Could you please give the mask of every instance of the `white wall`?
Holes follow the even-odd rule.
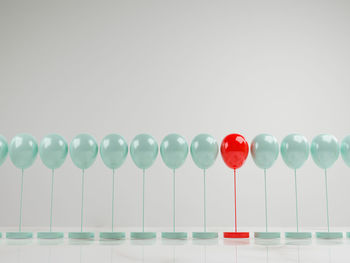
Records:
[[[63,135],[69,142],[77,133],[89,132],[99,141],[110,132],[121,133],[129,143],[136,134],[145,132],[153,135],[160,142],[167,133],[176,132],[185,136],[190,144],[194,136],[203,132],[212,134],[220,142],[226,134],[235,132],[242,133],[249,142],[259,133],[266,132],[275,135],[280,142],[288,133],[296,132],[304,134],[310,140],[319,133],[332,133],[340,140],[350,133],[349,113],[350,61],[350,1],[74,1],[0,1],[0,133],[10,140],[16,133],[29,132],[39,140],[46,134],[54,132]],[[49,218],[50,171],[38,160],[26,171],[23,209],[23,225],[28,226],[47,226]],[[270,226],[295,226],[293,172],[287,168],[280,157],[268,173]],[[299,173],[300,223],[302,227],[326,226],[323,173],[310,158]],[[243,226],[264,226],[263,172],[256,167],[250,156],[243,168],[238,171],[239,224]],[[189,156],[184,166],[177,171],[177,222],[179,226],[202,226],[202,177]],[[80,222],[80,172],[68,158],[63,167],[56,172],[54,226],[78,226]],[[158,156],[156,163],[147,173],[146,226],[171,226],[171,172]],[[233,225],[232,171],[227,168],[220,157],[208,173],[208,225],[226,227]],[[99,159],[86,173],[86,226],[108,226],[110,221],[111,173]],[[141,222],[141,174],[128,155],[127,161],[118,172],[117,224],[121,226],[139,226]],[[350,221],[349,201],[350,170],[340,158],[329,171],[329,192],[331,224],[335,226],[348,226]],[[0,168],[0,226],[16,226],[18,222],[20,173],[8,159]]]

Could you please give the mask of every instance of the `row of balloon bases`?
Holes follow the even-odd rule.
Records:
[[[306,239],[313,237],[311,232],[299,232],[297,177],[296,171],[301,168],[308,158],[310,150],[314,161],[324,172],[326,191],[325,195],[326,199],[327,232],[317,232],[315,237],[327,239],[342,238],[343,232],[330,232],[328,205],[327,170],[337,161],[340,151],[346,164],[350,167],[350,135],[343,140],[340,147],[337,140],[333,135],[323,134],[317,136],[312,140],[311,147],[304,135],[296,134],[290,134],[283,139],[280,147],[275,137],[268,134],[259,134],[253,140],[250,147],[252,157],[256,165],[263,170],[265,191],[265,232],[255,232],[254,237],[265,239],[280,238],[280,232],[268,232],[267,192],[266,172],[275,162],[280,152],[286,165],[294,171],[295,186],[296,232],[285,232],[285,238]],[[21,172],[21,187],[19,221],[18,232],[6,232],[7,239],[25,239],[33,237],[33,232],[22,232],[22,205],[24,170],[30,167],[34,162],[38,152],[44,165],[51,170],[51,192],[50,219],[49,232],[37,232],[37,239],[56,239],[65,237],[63,232],[52,232],[52,221],[54,178],[55,170],[59,168],[64,162],[68,153],[68,144],[62,136],[55,134],[51,134],[44,137],[39,146],[34,137],[28,134],[18,134],[11,141],[10,146],[4,137],[0,135],[0,166],[5,161],[8,151],[12,162]],[[146,232],[144,222],[145,208],[145,171],[155,162],[159,148],[162,159],[168,168],[172,169],[173,189],[173,232],[162,232],[162,238],[175,239],[187,239],[187,232],[176,232],[175,223],[175,170],[182,166],[188,156],[188,146],[185,138],[177,134],[169,134],[162,141],[160,147],[152,136],[147,134],[139,134],[132,141],[130,145],[130,154],[135,165],[142,170],[143,189],[142,194],[142,232],[130,232],[131,239],[151,239],[157,236],[155,232]],[[69,232],[68,237],[72,239],[94,239],[94,232],[83,232],[84,198],[84,182],[85,172],[94,162],[98,154],[98,145],[95,139],[89,134],[79,134],[71,141],[69,149],[70,156],[74,164],[82,170],[81,193],[81,223],[79,232]],[[114,205],[115,171],[125,162],[129,149],[128,144],[123,137],[117,134],[111,134],[102,139],[100,146],[100,155],[105,165],[112,170],[112,207],[111,232],[100,232],[100,238],[108,240],[119,239],[125,239],[125,232],[116,232],[114,225]],[[191,156],[194,162],[203,172],[204,201],[203,232],[193,232],[191,237],[199,239],[218,238],[218,232],[207,232],[206,225],[206,170],[214,164],[219,151],[219,147],[215,138],[208,134],[199,134],[193,140],[190,147]],[[249,147],[245,138],[239,134],[229,134],[223,139],[220,149],[222,157],[226,165],[233,170],[234,210],[234,232],[223,232],[224,238],[249,238],[249,232],[237,232],[236,179],[236,171],[244,164],[249,152]],[[350,233],[346,234],[350,239]]]

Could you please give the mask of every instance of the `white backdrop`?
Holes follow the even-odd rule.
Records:
[[[167,133],[176,132],[186,137],[189,144],[196,134],[204,132],[212,134],[220,142],[226,134],[236,132],[245,135],[250,144],[255,135],[264,132],[273,134],[281,141],[287,134],[295,132],[304,134],[310,142],[318,133],[332,133],[340,140],[350,133],[349,113],[350,79],[350,2],[346,1],[73,1],[0,1],[0,131],[9,141],[16,133],[29,132],[40,141],[48,133],[59,133],[69,141],[78,133],[85,132],[92,134],[99,141],[109,133],[120,133],[130,142],[137,133],[150,133],[160,142]],[[269,225],[276,227],[293,227],[295,223],[293,172],[286,167],[280,157],[268,173]],[[34,165],[25,171],[23,214],[23,226],[48,226],[49,219],[50,172],[38,158]],[[158,156],[155,165],[147,171],[146,194],[146,226],[169,228],[172,222],[171,207],[171,172]],[[310,158],[299,172],[300,225],[305,228],[326,226],[323,171],[316,166]],[[80,225],[80,172],[68,157],[66,163],[56,172],[54,210],[54,225],[62,227]],[[256,167],[249,155],[247,162],[238,172],[238,187],[239,225],[247,227],[264,225],[263,172]],[[85,222],[88,227],[110,226],[111,171],[106,168],[99,157],[86,174]],[[177,173],[177,225],[182,226],[202,226],[202,172],[194,165],[190,156]],[[214,166],[208,170],[208,226],[227,227],[233,226],[233,208],[232,171],[226,167],[220,156]],[[125,227],[141,226],[141,173],[129,157],[118,172],[117,207],[116,224]],[[329,171],[329,194],[331,226],[349,226],[350,219],[349,202],[350,170],[340,158]],[[8,159],[0,168],[0,227],[16,226],[18,222],[20,172]]]

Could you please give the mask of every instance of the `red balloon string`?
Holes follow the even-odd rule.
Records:
[[[235,198],[234,202],[235,201],[234,205],[235,215],[235,232],[237,232],[237,213],[236,198],[237,200],[236,195],[236,169],[234,169],[234,200]]]

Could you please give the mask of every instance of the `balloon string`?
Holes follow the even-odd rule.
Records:
[[[329,216],[328,201],[328,191],[327,176],[327,171],[325,168],[325,180],[326,196],[326,204],[327,220],[327,227],[329,233]]]
[[[173,232],[175,232],[175,169],[173,169]]]
[[[204,185],[204,232],[206,232],[206,171],[207,170],[203,169]]]
[[[299,219],[298,212],[298,198],[297,183],[296,169],[294,169],[294,173],[295,185],[295,192],[296,208],[296,222],[297,232],[299,232],[299,222],[298,217]]]
[[[19,232],[21,232],[22,224],[22,203],[23,197],[22,199],[23,195],[23,189],[24,173],[24,169],[22,169],[21,172],[21,186],[20,201],[20,211],[19,226]]]
[[[266,175],[266,169],[264,169],[264,179],[265,195],[265,229],[267,233],[268,231],[268,220],[267,205],[267,190]]]
[[[83,230],[83,217],[84,201],[84,169],[82,169],[82,190],[81,205],[81,233]]]
[[[50,209],[50,232],[52,232],[52,222],[53,206],[53,198],[54,182],[54,169],[52,169],[52,173],[51,188],[51,194]]]
[[[112,225],[111,229],[112,227],[112,232],[114,232],[114,206],[115,190],[115,169],[112,169]]]
[[[235,232],[237,232],[237,202],[236,187],[236,169],[234,169],[234,203],[235,201],[234,205],[234,209],[235,223]]]
[[[142,197],[143,203],[142,208],[143,206],[142,210],[143,208],[142,213],[142,232],[144,232],[144,214],[145,214],[144,212],[145,208],[144,210],[145,204],[145,197],[144,199],[145,193],[145,169],[143,169],[143,193]]]

